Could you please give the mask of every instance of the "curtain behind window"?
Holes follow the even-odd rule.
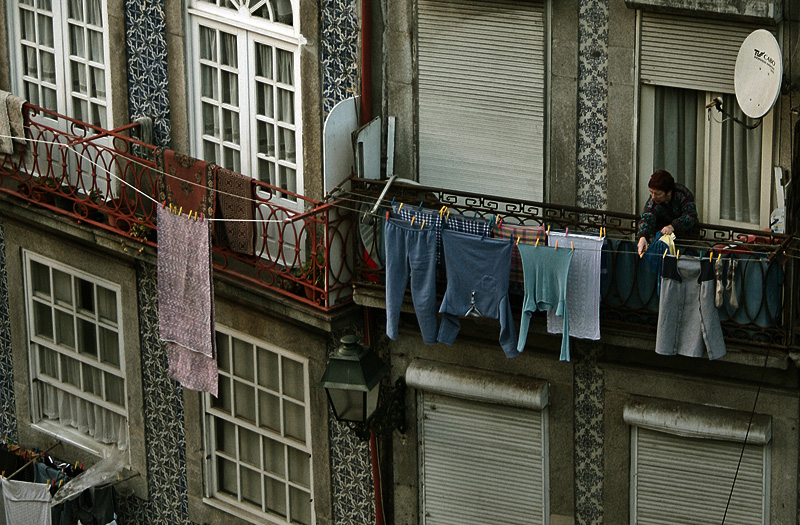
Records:
[[[722,120],[722,147],[720,195],[720,218],[756,224],[760,221],[762,128],[750,130],[728,118]],[[753,122],[745,116],[739,107],[734,95],[724,95],[723,100],[723,108],[737,118],[750,124]]]
[[[655,86],[654,137],[653,170],[665,169],[670,172],[676,181],[686,186],[695,194],[697,185],[697,108],[701,93],[696,91],[660,86]]]

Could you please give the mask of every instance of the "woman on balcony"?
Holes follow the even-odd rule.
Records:
[[[671,174],[665,170],[659,170],[653,173],[648,184],[650,195],[642,214],[638,229],[638,252],[640,256],[647,250],[647,240],[660,230],[662,235],[667,235],[674,232],[678,233],[687,232],[695,228],[699,224],[694,196],[688,188],[675,182]]]

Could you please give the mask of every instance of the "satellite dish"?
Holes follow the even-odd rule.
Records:
[[[782,60],[780,48],[776,39],[770,32],[764,29],[760,29],[751,33],[744,41],[741,46],[737,57],[734,74],[734,84],[737,101],[741,109],[749,118],[761,118],[770,110],[777,100],[782,80]]]

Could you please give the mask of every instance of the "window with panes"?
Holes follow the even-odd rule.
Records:
[[[283,190],[278,195],[290,203],[297,203],[293,193],[302,193],[301,152],[299,97],[299,55],[302,38],[293,4],[288,0],[192,0],[189,11],[192,23],[192,37],[189,61],[195,88],[191,89],[194,129],[192,147],[195,155],[224,167],[268,183]]]
[[[78,442],[90,439],[103,444],[112,444],[122,449],[128,445],[127,403],[125,365],[122,353],[122,327],[120,286],[27,251],[23,255],[28,327],[31,397],[33,423],[52,433],[65,436]]]
[[[209,503],[246,518],[265,519],[279,523],[306,524],[314,523],[311,461],[308,362],[281,349],[218,327],[216,337],[219,371],[219,390],[216,398],[207,393],[204,397],[207,495]]]
[[[12,89],[33,104],[106,129],[113,127],[111,122],[108,60],[109,52],[107,6],[103,0],[11,0],[7,6],[10,19],[10,55],[12,63]]]

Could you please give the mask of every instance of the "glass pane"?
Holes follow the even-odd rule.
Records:
[[[102,386],[101,381],[95,381],[95,372],[97,371],[87,364],[82,364],[83,380],[83,391],[89,393],[102,396]]]
[[[55,269],[54,268],[53,273],[55,303],[65,306],[72,306],[72,287],[70,275]]]
[[[78,351],[82,354],[90,356],[96,359],[98,354],[97,349],[96,332],[96,328],[94,324],[83,319],[78,319]]]
[[[217,462],[218,490],[225,493],[235,496],[237,495],[237,489],[236,468],[235,464],[218,456]]]
[[[291,25],[293,24],[293,14],[290,0],[269,0],[273,10],[274,16],[274,21],[282,24]]]
[[[34,42],[36,41],[35,30],[35,21],[34,13],[28,10],[20,10],[21,16],[21,22],[22,26],[21,33],[22,39],[27,41]]]
[[[273,71],[272,60],[272,47],[257,43],[256,44],[256,75],[262,77],[269,79],[273,78],[272,69]]]
[[[234,381],[234,397],[236,405],[236,410],[235,417],[241,417],[252,422],[256,422],[255,405],[255,389],[252,387],[238,381]]]
[[[67,347],[74,350],[75,348],[75,339],[74,320],[73,316],[62,311],[56,310],[55,312],[56,324],[56,343]]]
[[[81,388],[80,377],[80,363],[75,360],[61,354],[61,381],[67,383],[71,384],[77,388]]]
[[[286,395],[303,402],[305,394],[305,385],[303,369],[303,364],[288,358],[283,358],[282,362],[283,366],[283,393]]]
[[[259,435],[247,429],[240,427],[239,430],[239,441],[240,459],[241,461],[258,468],[261,469],[260,450],[260,444]]]
[[[258,175],[260,180],[269,184],[276,185],[276,171],[275,162],[270,162],[259,158],[259,171]]]
[[[216,31],[208,28],[200,26],[200,58],[214,62],[216,62]]]
[[[274,129],[273,125],[260,121],[259,121],[257,126],[258,134],[258,144],[259,152],[264,153],[271,157],[275,157],[275,148]]]
[[[281,187],[290,191],[297,194],[297,187],[296,172],[294,169],[283,166],[279,166],[280,174],[280,181]],[[296,197],[290,196],[292,197],[287,196],[288,199],[292,200],[296,200]]]
[[[238,106],[238,74],[224,71],[222,73],[222,101],[225,103]]]
[[[41,103],[43,107],[51,111],[57,111],[57,95],[55,90],[46,87],[42,89],[42,96]],[[53,83],[56,80],[53,78]]]
[[[277,71],[276,80],[279,82],[290,85],[294,85],[293,78],[294,74],[293,69],[293,57],[290,52],[281,49],[277,49],[276,62],[277,62],[276,67]]]
[[[232,148],[227,147],[223,147],[224,156],[223,163],[225,167],[235,172],[239,173],[241,172],[240,165],[240,156],[239,151]]]
[[[738,124],[731,119],[726,119],[722,122],[721,141],[721,178],[719,196],[720,218],[757,225],[760,221],[761,216],[762,130],[758,128],[752,130]],[[723,104],[734,117],[752,126],[755,122],[744,115],[733,95],[724,95]]]
[[[96,98],[105,99],[106,94],[105,73],[102,69],[92,67],[90,70],[90,94]]]
[[[278,119],[283,122],[290,124],[294,124],[294,92],[282,89],[277,89],[278,99]]]
[[[251,15],[255,17],[262,18],[266,20],[271,20],[268,8],[266,3],[252,11],[251,10]]]
[[[216,69],[206,65],[201,65],[201,96],[217,100],[216,79]]]
[[[47,11],[52,11],[52,0],[38,0],[37,5],[40,9]]]
[[[235,425],[231,423],[218,418],[214,419],[216,426],[216,437],[217,441],[216,446],[217,450],[225,453],[232,457],[236,457]]]
[[[231,400],[231,393],[230,395],[231,382],[228,377],[220,375],[219,377],[218,392],[218,398],[211,396],[211,402],[213,407],[224,411],[230,414],[232,409]]]
[[[311,505],[310,494],[293,487],[289,487],[290,495],[291,523],[298,523],[306,525],[311,523]]]
[[[286,516],[286,500],[285,485],[269,477],[265,477],[266,490],[267,508],[270,512],[277,514],[281,516]]]
[[[119,348],[119,337],[117,333],[104,327],[100,327],[100,361],[107,364],[119,368],[120,363]]]
[[[40,56],[42,69],[40,79],[46,82],[53,83],[57,82],[56,81],[55,64],[55,58],[54,54],[46,52],[42,52]]]
[[[125,405],[124,399],[125,395],[124,388],[124,384],[123,379],[109,373],[104,373],[105,381],[105,399],[110,402],[121,406]]]
[[[259,390],[259,426],[271,429],[279,433],[281,432],[280,417],[280,399],[276,396]]]
[[[79,0],[69,0],[69,17],[78,21],[83,21],[83,15],[82,2]]]
[[[259,472],[243,467],[241,467],[242,479],[242,499],[256,505],[261,509],[262,501],[262,493],[260,481],[261,476]]]
[[[203,113],[203,130],[204,134],[213,136],[214,137],[219,137],[220,135],[219,119],[217,109],[215,106],[207,103],[202,103]]]
[[[117,324],[117,309],[116,292],[98,285],[97,288],[98,314],[99,318],[104,321],[113,324]]]
[[[88,86],[86,70],[85,66],[81,63],[75,62],[71,62],[72,86],[72,92],[88,95]]]
[[[52,18],[41,14],[38,15],[39,37],[39,43],[45,46],[52,48],[54,44],[53,35]]]
[[[220,371],[230,372],[230,359],[229,336],[220,332],[216,332],[216,346],[218,366]]]
[[[219,147],[216,143],[205,140],[204,139],[203,144],[204,159],[209,161],[213,161],[219,159]]]
[[[294,163],[296,162],[295,139],[295,131],[280,127],[278,128],[279,146],[279,159]]]
[[[237,40],[235,35],[221,32],[221,58],[220,62],[224,65],[236,67],[238,63]]]
[[[275,440],[265,437],[263,438],[264,446],[265,470],[275,474],[283,478],[285,475],[285,445]]]
[[[70,42],[70,53],[75,56],[83,58],[86,58],[86,54],[84,36],[84,31],[83,27],[71,24],[69,25]]]
[[[89,58],[91,61],[103,63],[104,61],[104,54],[102,33],[95,31],[88,31],[89,39]]]
[[[92,25],[98,26],[102,26],[102,19],[101,0],[88,0],[87,7],[87,22]]]
[[[49,298],[50,296],[50,275],[48,267],[35,261],[31,261],[30,266],[30,275],[33,292],[35,296]]]
[[[106,107],[96,104],[91,104],[91,113],[89,123],[102,128],[107,128],[106,111]]]
[[[232,338],[233,344],[233,357],[234,375],[248,381],[254,381],[254,350],[253,345],[236,338]]]
[[[38,346],[39,354],[39,370],[41,374],[44,374],[57,379],[58,377],[58,354],[55,352],[43,346]]]
[[[258,384],[264,387],[271,389],[276,392],[280,392],[279,385],[279,380],[278,355],[263,348],[257,348],[258,370]]]
[[[50,307],[41,303],[34,301],[33,307],[34,315],[33,326],[35,335],[53,341],[52,311]]]
[[[35,49],[23,45],[23,68],[24,74],[38,78],[38,67],[37,54]]]
[[[29,82],[25,82],[25,91],[26,97],[29,102],[34,105],[40,105],[40,100],[39,96],[38,85]],[[43,107],[48,107],[42,103]]]
[[[95,312],[94,303],[94,285],[90,282],[76,277],[77,308],[93,314]]]
[[[228,110],[223,110],[223,130],[224,128],[223,140],[237,144],[239,144],[239,118],[238,113]]]
[[[310,487],[310,456],[305,452],[296,449],[292,447],[288,447],[289,455],[289,480],[305,487]]]
[[[274,118],[273,103],[273,87],[268,84],[257,82],[256,85],[257,109],[258,114],[270,118]]]
[[[302,406],[297,405],[291,402],[284,402],[285,426],[285,436],[295,438],[302,442],[305,442],[305,412]]]

